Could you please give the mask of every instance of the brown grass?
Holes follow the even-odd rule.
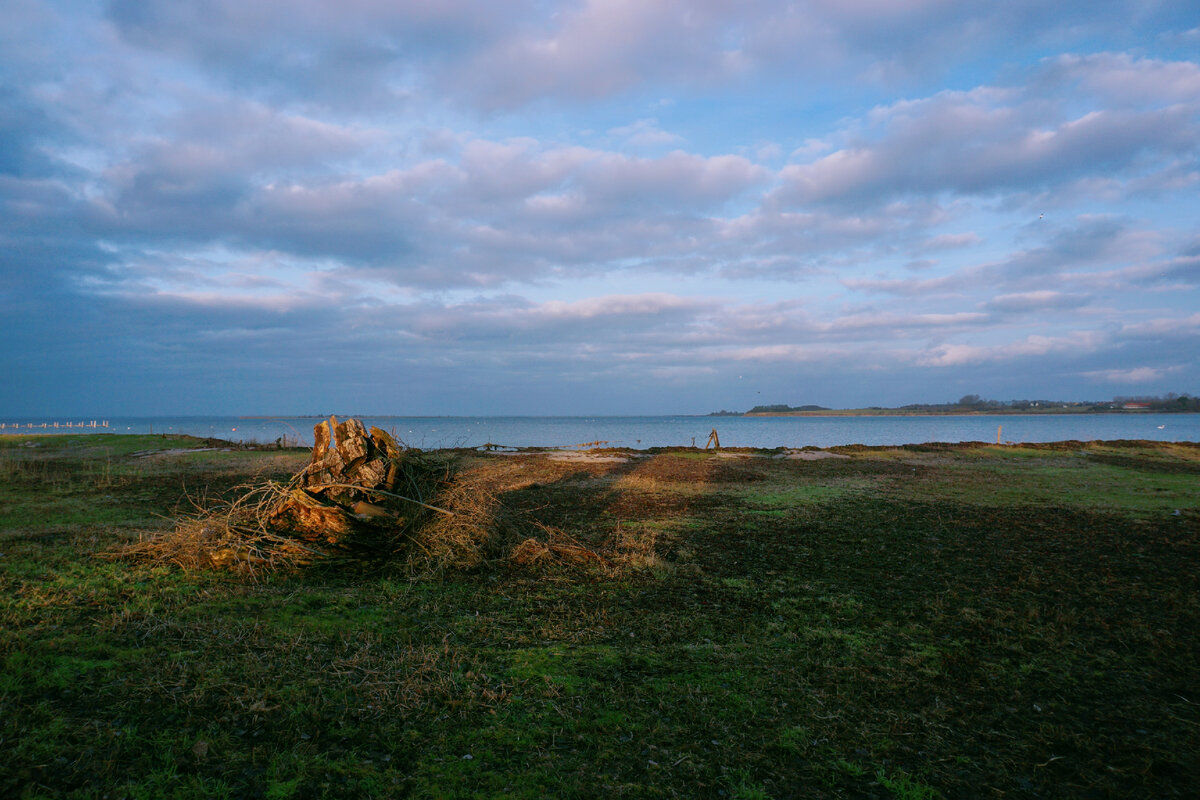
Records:
[[[172,529],[143,533],[136,542],[126,544],[109,554],[114,557],[173,564],[184,569],[227,568],[253,575],[263,571],[291,570],[325,556],[325,552],[268,528],[267,522],[287,500],[291,491],[298,484],[299,474],[283,485],[266,479],[236,486],[229,497],[210,499],[205,496],[191,498],[192,511],[181,518]]]
[[[512,509],[501,500],[502,495],[539,486],[538,480],[553,481],[578,469],[537,456],[523,459],[528,469],[516,475],[505,460],[478,458],[464,452],[429,454],[409,449],[397,463],[401,466],[400,488],[410,496],[410,501],[397,500],[398,495],[378,492],[376,498],[403,512],[403,516],[363,519],[329,506],[329,526],[351,525],[351,530],[331,530],[327,541],[305,526],[316,521],[321,508],[307,509],[294,501],[301,488],[303,470],[284,483],[261,478],[237,486],[220,498],[190,497],[191,510],[181,515],[170,529],[143,533],[136,542],[120,546],[109,557],[169,564],[185,569],[228,569],[251,576],[276,571],[293,571],[316,564],[373,562],[398,567],[411,576],[428,577],[452,571],[469,571],[490,563],[509,562],[525,567],[580,566],[607,568],[627,558],[627,542],[609,542],[611,553],[603,554],[562,531],[537,520],[537,508]]]
[[[556,527],[544,524],[537,519],[538,508],[516,508],[502,500],[502,496],[540,486],[542,482],[558,480],[578,470],[578,466],[551,461],[542,456],[522,457],[518,463],[512,459],[481,458],[460,454],[454,461],[453,476],[440,486],[434,502],[453,513],[432,518],[412,535],[414,547],[407,562],[409,573],[420,575],[439,574],[447,570],[472,570],[487,564],[506,561],[525,567],[548,567],[552,565],[584,565],[609,566],[610,559]],[[522,468],[518,471],[512,469],[515,462]]]
[[[426,501],[438,484],[449,481],[449,465],[444,458],[409,449],[395,463],[400,473],[402,487],[414,497],[378,491],[371,498],[390,505],[394,514],[357,516],[305,496],[307,503],[298,503],[305,471],[301,470],[284,483],[260,478],[235,487],[223,497],[190,497],[191,511],[183,513],[171,529],[143,534],[138,541],[121,547],[109,555],[114,557],[173,564],[184,569],[230,569],[252,575],[262,572],[291,571],[317,563],[326,564],[341,560],[391,560],[410,549],[407,545],[411,540],[427,553],[423,572],[433,568],[438,553],[417,535],[437,508]],[[446,530],[458,538],[481,513],[460,502],[467,515]],[[328,536],[313,535],[323,525],[328,528]]]

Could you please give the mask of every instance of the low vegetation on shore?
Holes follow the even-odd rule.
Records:
[[[944,403],[923,403],[892,407],[873,406],[855,409],[834,409],[812,404],[793,406],[785,404],[757,405],[743,414],[724,410],[712,413],[708,416],[887,416],[989,414],[1079,414],[1137,412],[1172,413],[1200,413],[1200,398],[1187,394],[1169,393],[1163,396],[1116,397],[1108,401],[1020,400],[1000,401],[987,399],[975,394],[966,395],[958,400]]]
[[[759,451],[611,450],[575,453],[443,451],[430,503],[471,517],[454,527],[437,513],[394,558],[320,560],[288,570],[257,563],[205,563],[148,557],[136,546],[175,530],[200,509],[237,498],[247,484],[284,483],[310,460],[308,450],[245,450],[183,437],[72,435],[0,438],[0,796],[22,798],[596,797],[877,798],[1191,797],[1200,776],[1200,445],[1145,442],[1065,443],[1001,447],[981,444]]]

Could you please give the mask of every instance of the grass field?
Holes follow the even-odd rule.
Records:
[[[1200,445],[1133,443],[833,449],[837,456],[806,460],[776,452],[610,451],[610,460],[553,460],[544,454],[451,453],[451,481],[474,481],[495,495],[505,518],[477,567],[421,577],[408,563],[320,566],[292,574],[241,574],[110,557],[124,544],[172,524],[194,501],[226,495],[246,481],[287,478],[307,460],[301,451],[196,450],[217,445],[177,436],[0,436],[0,797],[116,798],[503,797],[946,798],[1193,797],[1200,778]],[[550,543],[555,536],[601,556],[591,561],[507,558],[526,537]]]

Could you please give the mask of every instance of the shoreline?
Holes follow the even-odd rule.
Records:
[[[462,421],[364,418],[363,423],[387,430],[410,446],[430,450],[490,444],[511,447],[553,447],[574,449],[599,442],[636,448],[704,445],[713,428],[719,431],[721,445],[763,448],[849,445],[896,445],[935,442],[996,441],[1001,426],[1003,438],[1016,442],[1077,440],[1090,441],[1137,439],[1168,441],[1200,441],[1200,416],[1143,413],[1139,416],[1111,414],[832,414],[809,412],[772,419],[688,416],[625,418],[466,419]],[[292,420],[287,424],[201,418],[194,420],[125,420],[107,429],[0,428],[0,441],[12,442],[11,436],[69,435],[74,437],[181,434],[263,445],[313,444],[304,422]]]
[[[766,417],[842,417],[846,416],[867,417],[926,417],[1037,416],[1130,415],[1165,414],[1200,414],[1200,412],[1184,410],[1132,409],[1110,409],[984,410],[922,411],[895,409],[830,409],[817,411],[759,412],[736,414],[710,414],[705,416],[714,418],[727,417],[755,418]]]
[[[734,445],[713,447],[678,445],[653,445],[646,447],[633,447],[600,442],[594,447],[576,445],[462,445],[436,448],[412,448],[446,452],[474,452],[498,455],[585,454],[623,453],[638,456],[649,456],[669,453],[755,455],[850,451],[864,453],[902,449],[928,450],[935,449],[951,450],[984,447],[1020,448],[1056,450],[1088,445],[1123,447],[1143,447],[1178,446],[1200,449],[1200,441],[1134,438],[1094,439],[1065,438],[1046,441],[1010,441],[998,442],[980,439],[955,441],[939,440],[886,444],[847,443],[828,445],[789,445],[761,446]],[[239,451],[270,452],[309,452],[310,445],[251,442],[174,432],[155,433],[111,432],[87,434],[38,430],[19,433],[0,431],[0,442],[7,436],[33,436],[51,443],[58,438],[84,436],[89,440],[115,440],[144,439],[189,442],[209,448],[217,446]]]

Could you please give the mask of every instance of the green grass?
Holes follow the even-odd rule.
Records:
[[[185,491],[226,492],[259,470],[286,476],[304,454],[236,452],[142,457],[161,437],[40,437],[37,449],[0,437],[0,763],[0,795],[15,797],[699,797],[865,797],[913,800],[942,797],[1187,797],[1200,780],[1200,578],[1200,449],[1165,445],[1074,448],[896,448],[813,462],[663,454],[622,464],[549,466],[527,460],[502,500],[519,513],[597,547],[615,543],[654,556],[598,568],[523,569],[501,561],[439,580],[412,580],[398,570],[325,569],[256,579],[103,558],[104,553],[167,519]]]
[[[749,488],[742,492],[745,500],[750,506],[764,506],[770,508],[789,508],[800,505],[826,502],[843,497],[854,490],[845,486],[829,485],[798,485],[775,491],[759,492]]]
[[[1196,493],[1197,475],[1113,466],[1080,456],[1062,465],[1063,458],[1047,464],[1010,464],[1003,460],[965,465],[943,472],[923,487],[930,497],[998,507],[1033,505],[1052,505],[1101,510],[1138,517],[1173,513],[1176,509],[1193,511],[1200,510],[1200,495]]]

